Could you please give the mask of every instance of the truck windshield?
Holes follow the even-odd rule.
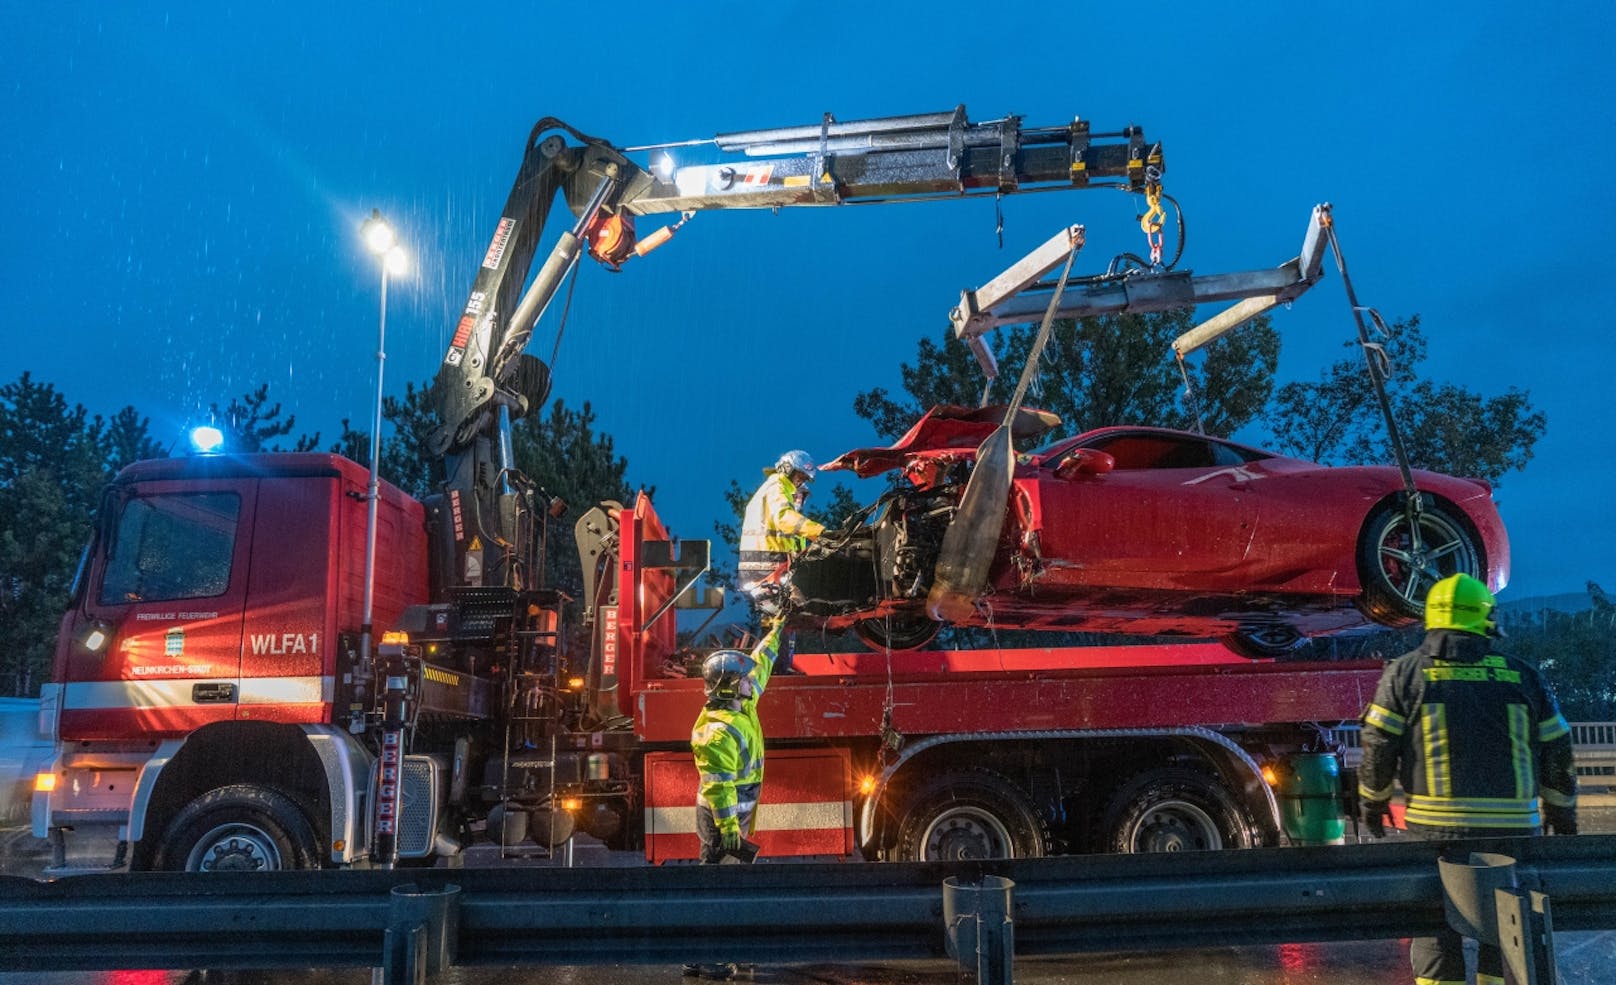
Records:
[[[240,505],[236,493],[208,493],[146,496],[126,500],[115,522],[116,553],[108,561],[98,600],[104,605],[211,597],[228,590]]]

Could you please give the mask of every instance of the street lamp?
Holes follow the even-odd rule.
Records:
[[[392,228],[376,209],[360,229],[369,251],[380,260],[381,283],[377,354],[376,395],[371,429],[361,644],[361,666],[368,673],[372,665],[375,562],[378,518],[380,433],[382,416],[387,289],[390,276],[399,276],[405,272],[406,261]],[[377,799],[374,816],[377,829],[374,851],[383,869],[392,869],[397,859],[396,824],[400,808],[401,778],[403,680],[388,675],[386,695]]]
[[[378,210],[373,209],[371,216],[362,225],[361,234],[369,251],[380,260],[381,281],[376,380],[376,394],[370,439],[369,483],[367,493],[367,521],[362,623],[361,630],[361,657],[364,666],[368,666],[372,653],[375,555],[376,548],[379,489],[379,455],[383,402],[383,378],[388,284],[390,276],[401,276],[407,268],[407,260],[401,247],[397,244],[395,232]]]

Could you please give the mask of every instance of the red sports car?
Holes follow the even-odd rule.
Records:
[[[1374,623],[1403,626],[1421,617],[1425,592],[1434,581],[1457,572],[1473,574],[1498,592],[1508,580],[1508,538],[1485,481],[1413,470],[1419,501],[1410,505],[1399,468],[1384,466],[1328,467],[1197,434],[1150,427],[1105,427],[1015,457],[1006,508],[985,585],[958,622],[1002,628],[1217,637],[1247,657],[1282,657],[1313,637]],[[927,605],[945,532],[954,518],[980,442],[999,426],[1004,408],[933,407],[895,446],[851,451],[825,466],[869,477],[897,468],[904,478],[859,517],[821,539],[793,562],[791,583],[798,620],[832,630],[850,628],[870,646],[903,649],[926,644],[940,627]],[[1058,425],[1055,415],[1023,409],[1013,430],[1023,439]]]

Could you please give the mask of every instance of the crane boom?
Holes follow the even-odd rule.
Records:
[[[613,269],[667,240],[666,228],[639,240],[634,230],[634,217],[708,210],[893,203],[1102,186],[1139,190],[1160,179],[1164,166],[1160,144],[1148,144],[1139,126],[1099,134],[1082,118],[1060,126],[1028,128],[1017,115],[972,124],[963,105],[947,112],[840,122],[827,113],[818,124],[723,134],[707,140],[621,149],[547,116],[531,130],[521,164],[434,382],[431,401],[439,421],[427,439],[429,452],[443,461],[448,534],[440,537],[435,576],[441,587],[521,584],[514,552],[522,541],[532,493],[510,459],[510,423],[543,404],[549,389],[549,368],[524,350],[536,324],[566,276],[585,251]],[[527,279],[548,214],[559,196],[576,220],[562,233],[528,286]],[[677,164],[676,156],[716,156],[719,160]],[[489,561],[468,555],[474,545],[494,552]],[[630,157],[647,154],[644,165]]]

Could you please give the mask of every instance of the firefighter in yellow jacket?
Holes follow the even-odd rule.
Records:
[[[1569,726],[1535,665],[1495,652],[1490,637],[1495,600],[1482,582],[1460,573],[1437,582],[1426,597],[1426,636],[1418,648],[1388,663],[1363,720],[1359,795],[1362,815],[1371,835],[1382,837],[1395,781],[1400,781],[1407,798],[1405,819],[1410,833],[1429,840],[1536,835],[1545,823],[1556,834],[1576,834],[1576,785]],[[1446,927],[1436,938],[1415,939],[1410,953],[1416,985],[1464,985],[1462,939]],[[1482,944],[1478,958],[1477,985],[1502,985],[1502,960],[1498,948]]]
[[[764,739],[756,708],[771,675],[779,646],[781,630],[776,625],[748,655],[738,650],[720,650],[707,657],[702,670],[707,701],[692,729],[691,744],[699,777],[697,801],[697,831],[701,841],[701,862],[716,863],[728,856],[746,857],[745,835],[752,829],[764,774]]]
[[[704,688],[707,700],[692,729],[691,744],[698,776],[696,825],[701,844],[700,863],[716,864],[728,857],[748,863],[755,859],[756,847],[744,837],[753,829],[764,773],[764,739],[756,708],[772,672],[782,632],[777,624],[748,655],[739,650],[718,650],[703,662]],[[739,971],[733,962],[684,964],[683,974],[718,980],[732,979]]]
[[[772,467],[765,469],[766,478],[750,499],[744,513],[739,544],[738,574],[741,589],[757,598],[759,589],[791,554],[801,550],[824,533],[825,527],[800,512],[801,501],[817,471],[806,451],[792,450],[783,454]]]

